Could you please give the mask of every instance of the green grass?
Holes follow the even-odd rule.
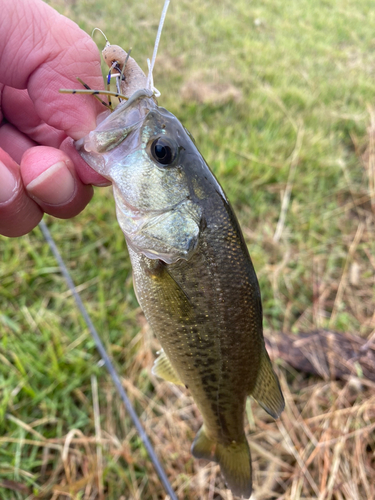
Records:
[[[261,284],[266,332],[281,330],[298,332],[327,327],[368,337],[374,330],[374,215],[370,209],[368,170],[361,156],[368,142],[367,131],[375,94],[375,52],[373,0],[270,1],[224,0],[219,2],[196,0],[174,0],[169,8],[154,75],[156,87],[162,92],[158,103],[173,112],[194,136],[199,147],[229,197],[239,217]],[[69,498],[66,484],[97,474],[91,376],[98,378],[102,430],[105,438],[103,476],[107,498],[163,498],[162,489],[103,368],[93,342],[39,229],[19,239],[0,238],[0,497],[5,500],[31,498],[49,485],[43,498]],[[115,220],[114,204],[110,189],[98,189],[91,204],[81,215],[67,222],[45,218],[97,329],[120,374],[127,378],[131,397],[148,428],[180,498],[200,497],[208,493],[196,478],[200,468],[188,452],[200,420],[189,399],[149,377],[157,344],[144,322],[132,288],[131,269],[123,236]],[[153,1],[88,0],[80,2],[56,0],[48,2],[91,34],[93,27],[100,27],[111,42],[133,50],[132,55],[142,67],[151,55],[162,3]],[[273,240],[292,161],[296,169],[284,230],[279,243]],[[73,428],[80,432],[77,436],[64,463],[62,451],[66,436]],[[70,498],[89,498],[90,492],[79,486],[70,490]],[[222,101],[215,99],[218,89],[234,89],[236,98],[224,90]],[[290,487],[287,480],[275,489],[275,498]],[[84,486],[95,492],[95,481],[88,478]],[[202,92],[193,98],[192,89],[198,81]],[[21,490],[3,486],[11,479]],[[56,484],[67,495],[54,496]],[[104,43],[97,32],[95,39],[101,47]],[[260,472],[254,488],[263,483]],[[229,498],[223,489],[218,498]],[[189,415],[188,424],[181,416]]]

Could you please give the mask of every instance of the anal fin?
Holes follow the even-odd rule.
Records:
[[[169,382],[173,382],[175,384],[184,386],[183,382],[179,378],[163,349],[157,354],[159,354],[155,361],[152,369],[152,373],[157,376]]]
[[[264,347],[260,367],[256,383],[251,395],[263,408],[267,412],[275,419],[279,417],[285,406],[285,404],[278,379],[272,367],[270,359],[265,348]]]

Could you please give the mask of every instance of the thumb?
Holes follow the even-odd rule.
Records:
[[[19,89],[27,89],[38,115],[44,122],[76,139],[86,134],[96,126],[96,115],[102,110],[99,103],[90,96],[74,96],[59,94],[59,88],[75,88],[77,84],[76,77],[81,77],[91,88],[103,88],[103,82],[100,65],[99,51],[91,38],[72,21],[61,15],[41,0],[0,0],[0,7],[2,11],[0,18],[0,81],[7,86]]]
[[[11,237],[18,236],[25,234],[38,224],[43,215],[42,211],[34,201],[27,195],[21,178],[19,166],[16,163],[6,152],[0,149],[0,234]]]

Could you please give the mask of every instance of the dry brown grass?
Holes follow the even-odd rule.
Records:
[[[325,380],[299,373],[280,359],[277,370],[286,402],[286,408],[279,421],[271,420],[259,406],[249,403],[247,431],[252,454],[254,481],[253,500],[271,499],[286,500],[368,500],[375,499],[375,384],[364,377],[353,377],[345,381]],[[76,500],[99,500],[108,499],[131,500],[166,498],[159,480],[110,382],[98,389],[96,379],[91,377],[92,415],[96,430],[87,436],[78,429],[72,429],[60,439],[48,439],[35,430],[40,420],[28,424],[8,414],[9,419],[28,434],[21,444],[17,438],[1,437],[0,443],[16,442],[20,445],[38,449],[41,456],[38,493],[34,494],[21,478],[30,477],[30,472],[19,469],[20,481],[4,480],[0,486],[27,499]],[[232,500],[233,496],[225,487],[217,465],[193,459],[190,452],[191,443],[201,424],[201,418],[188,391],[167,383],[160,382],[151,375],[152,362],[159,347],[140,312],[137,320],[141,330],[128,347],[137,346],[123,383],[162,462],[179,499]],[[362,159],[369,178],[369,192],[360,194],[356,193],[344,197],[340,213],[359,221],[351,234],[344,235],[348,249],[342,271],[335,280],[320,281],[314,291],[314,301],[294,323],[285,322],[286,328],[317,327],[324,310],[331,310],[331,319],[342,302],[347,303],[363,327],[367,341],[372,343],[375,338],[375,313],[371,306],[374,283],[375,259],[368,251],[358,252],[359,248],[368,249],[374,230],[371,177],[373,173],[371,161],[374,156],[374,143],[373,139]],[[279,277],[288,263],[289,251],[280,259],[281,248],[274,242],[270,233],[268,245],[275,254],[275,266],[269,263],[262,271],[274,285],[274,294],[279,293]],[[373,267],[366,280],[360,281],[354,265],[363,269],[369,262]],[[145,378],[151,378],[154,391],[145,391]],[[77,390],[77,399],[87,401],[87,396]],[[121,480],[116,491],[114,476]]]
[[[274,422],[255,403],[248,407],[249,423],[247,429],[252,453],[254,476],[254,489],[253,500],[269,499],[290,500],[308,499],[331,500],[362,500],[375,498],[375,384],[366,380],[352,379],[346,382],[324,381],[296,373],[281,362],[278,371],[286,402],[286,408],[279,421]],[[26,442],[44,450],[41,470],[44,480],[43,492],[36,496],[30,495],[26,498],[77,499],[88,500],[114,498],[124,500],[148,498],[156,499],[165,498],[158,478],[142,448],[134,447],[135,432],[131,425],[127,430],[126,437],[122,439],[119,421],[126,421],[126,416],[110,384],[93,406],[93,416],[102,415],[100,432],[98,419],[96,435],[84,436],[81,431],[73,429],[61,439],[45,439],[28,424],[27,429],[33,437]],[[132,401],[136,404],[146,429],[164,466],[179,499],[205,498],[209,500],[220,499],[232,500],[232,495],[225,487],[217,465],[192,459],[190,452],[191,442],[201,423],[201,418],[188,391],[172,385],[158,382],[149,372],[156,344],[145,327],[138,340],[141,346],[133,363],[130,377],[122,381]],[[126,494],[108,493],[103,472],[109,462],[115,463],[121,461],[125,471]],[[138,389],[146,369],[155,386],[155,394],[151,399]],[[48,465],[52,458],[59,463],[52,472]],[[137,472],[141,468],[147,474],[140,477]],[[7,487],[16,489],[16,483]]]
[[[271,499],[286,500],[312,499],[327,500],[375,500],[375,384],[367,379],[352,377],[346,381],[324,380],[297,372],[281,360],[278,364],[278,372],[286,402],[286,408],[279,421],[274,422],[255,403],[248,406],[248,418],[247,431],[252,453],[254,480],[253,500]],[[148,498],[157,499],[166,498],[154,469],[142,448],[134,444],[137,436],[133,427],[119,424],[126,421],[126,415],[111,385],[103,390],[99,399],[95,378],[92,382],[95,435],[83,435],[81,431],[72,429],[64,438],[48,440],[28,426],[33,438],[29,443],[43,448],[44,461],[40,469],[46,478],[42,493],[27,498],[76,499],[91,500],[113,498],[124,500]],[[193,459],[190,452],[191,443],[201,424],[201,418],[187,390],[154,379],[150,369],[158,346],[141,313],[138,318],[141,330],[132,343],[137,346],[137,351],[123,384],[136,407],[179,499],[207,498],[232,500],[233,496],[225,487],[218,465]],[[359,245],[374,235],[372,177],[373,173],[374,141],[370,140],[367,151],[362,157],[369,181],[369,191],[360,197],[357,192],[343,199],[341,211],[358,220],[358,225],[351,235],[347,235],[348,250],[344,266],[336,281],[330,280],[329,286],[321,282],[315,290],[314,302],[305,315],[313,321],[327,308],[331,310],[333,319],[341,301],[349,302],[368,334],[368,343],[375,338],[375,311],[371,317],[366,303],[371,299],[373,284],[373,273],[367,282],[359,283],[353,263],[363,268],[365,258],[375,267],[374,257],[365,252],[360,260]],[[122,479],[126,486],[126,493],[107,491],[107,463],[121,463],[121,469],[127,470]],[[287,257],[275,266],[269,266],[266,270],[277,291],[278,277],[287,261]],[[155,389],[151,397],[136,387],[144,386],[144,376],[150,377]],[[48,466],[51,455],[58,456],[58,466],[51,472]],[[294,328],[304,324],[303,315],[293,324]],[[369,131],[372,138],[374,122],[371,112],[372,127]],[[15,484],[8,484],[8,488],[18,488]],[[270,238],[269,245],[276,245]]]
[[[162,104],[174,111],[187,125],[236,206],[262,287],[267,335],[278,329],[294,333],[326,328],[355,333],[370,342],[375,342],[375,110],[363,103],[373,102],[373,34],[365,6],[373,14],[370,1],[341,2],[223,2],[226,10],[216,13],[209,2],[175,1],[165,33],[169,42],[160,52],[157,80],[165,87]],[[0,439],[0,495],[7,499],[100,500],[166,499],[158,477],[108,377],[97,381],[90,370],[97,360],[87,331],[70,309],[75,309],[48,252],[35,234],[17,243],[1,240],[1,346],[0,424],[5,429]],[[150,370],[158,347],[140,313],[135,320],[135,301],[130,290],[131,275],[122,237],[115,236],[112,201],[105,202],[101,193],[78,220],[54,225],[56,236],[102,336],[122,375],[124,384],[180,500],[233,500],[215,464],[193,459],[189,449],[202,420],[187,390],[153,379]],[[370,500],[375,498],[375,386],[362,376],[345,381],[324,380],[297,372],[280,360],[278,371],[287,406],[280,420],[274,423],[258,405],[249,402],[247,431],[252,453],[254,476],[254,500]],[[129,2],[126,10],[114,0],[92,2],[52,1],[90,32],[95,25],[102,27],[113,43],[133,44],[149,55],[160,10],[156,2]],[[204,16],[186,24],[186,11]],[[224,82],[208,79],[215,67]],[[198,78],[197,70],[208,64],[208,53],[211,67]],[[82,378],[66,392],[71,377]],[[191,86],[191,77],[202,84],[198,90]],[[369,127],[367,140],[363,130],[366,119]],[[76,424],[82,412],[88,418]],[[68,413],[63,399],[69,399]],[[92,270],[100,266],[100,276]]]

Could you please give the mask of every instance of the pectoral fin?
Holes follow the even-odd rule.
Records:
[[[264,410],[274,418],[278,418],[282,412],[285,406],[285,404],[278,379],[273,370],[269,356],[265,348],[263,350],[261,363],[255,387],[251,394],[254,399],[262,406]]]
[[[159,355],[156,359],[153,366],[152,371],[153,374],[167,381],[172,382],[178,385],[184,385],[178,376],[171,364],[168,358],[163,349],[159,351]]]

